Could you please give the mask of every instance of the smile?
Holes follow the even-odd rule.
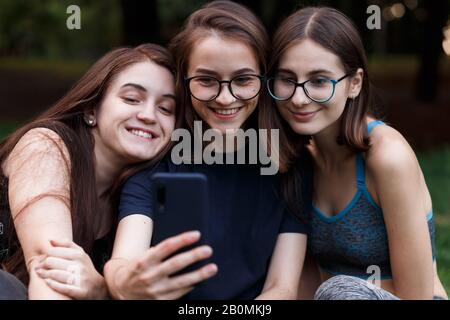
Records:
[[[293,116],[296,121],[303,122],[307,122],[314,118],[314,116],[321,110],[311,111],[301,111],[303,112],[296,111],[296,112],[289,110],[290,112]]]
[[[243,109],[243,107],[238,107],[240,108],[234,108],[230,109],[230,108],[225,109],[213,108],[209,108],[214,114],[220,118],[225,119],[233,118],[233,117],[239,113],[239,111]]]
[[[159,137],[152,132],[147,130],[132,128],[128,128],[127,131],[136,136],[149,140],[153,139]]]

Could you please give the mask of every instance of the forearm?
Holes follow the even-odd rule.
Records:
[[[28,288],[28,298],[31,300],[71,300],[71,298],[57,292],[48,286],[44,279],[40,278],[35,272],[34,269],[38,262],[39,261],[35,260],[30,263],[29,273],[30,277],[30,280]]]
[[[398,279],[398,276],[396,280],[394,277],[394,294],[400,298],[404,300],[431,300],[433,297],[434,289],[433,280],[424,279],[421,282],[420,279],[416,279],[412,278],[409,282],[407,279]]]
[[[274,286],[263,290],[262,293],[254,300],[295,300],[297,297],[297,291],[295,288],[278,286]]]

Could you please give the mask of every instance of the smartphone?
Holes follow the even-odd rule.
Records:
[[[154,187],[154,191],[152,197],[154,212],[151,247],[170,237],[175,236],[187,231],[197,230],[201,232],[201,237],[199,241],[190,246],[182,248],[174,254],[172,256],[192,249],[202,245],[208,244],[208,215],[209,211],[208,194],[208,183],[207,178],[204,174],[196,173],[155,173],[151,178]],[[210,258],[190,265],[174,275],[193,271],[211,262]]]

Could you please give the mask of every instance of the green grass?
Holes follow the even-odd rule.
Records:
[[[419,152],[417,155],[433,200],[433,204],[436,229],[436,245],[438,268],[439,275],[448,293],[450,293],[450,145],[439,149],[423,152]],[[0,139],[13,131],[17,124],[10,122],[0,122]]]
[[[450,293],[450,145],[437,150],[424,152],[418,154],[418,158],[433,200],[433,207],[435,215],[436,233],[436,245],[438,269],[439,276],[445,287],[448,293]]]

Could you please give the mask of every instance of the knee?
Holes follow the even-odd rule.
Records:
[[[27,300],[27,290],[23,283],[19,280],[13,275],[0,269],[0,300]]]
[[[333,277],[322,283],[316,292],[314,298],[316,300],[349,300],[358,299],[358,295],[363,291],[362,288],[366,288],[367,284],[364,280],[354,277],[345,275],[339,275]]]

